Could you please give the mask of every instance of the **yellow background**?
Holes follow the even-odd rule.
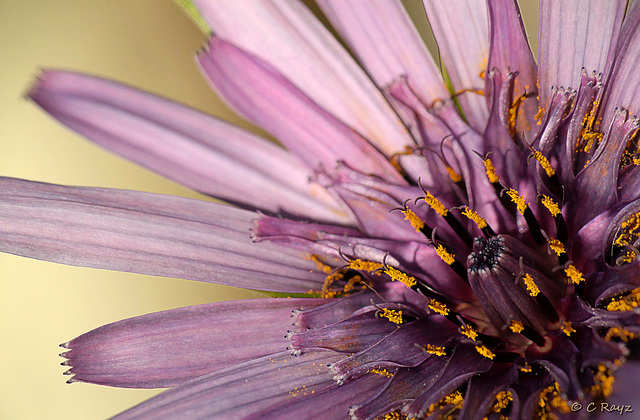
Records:
[[[198,197],[193,193],[104,151],[59,125],[22,96],[41,68],[50,67],[79,70],[119,80],[174,99],[237,123],[242,121],[230,113],[210,91],[196,69],[192,56],[205,41],[205,37],[170,0],[0,0],[0,175],[64,184],[123,188]],[[149,397],[158,391],[117,389],[86,384],[66,384],[58,344],[106,323],[155,311],[207,302],[257,296],[231,288],[188,281],[69,267],[0,254],[0,419],[101,419],[115,414]],[[420,2],[413,0],[406,3],[421,14]],[[535,11],[535,1],[524,3]]]

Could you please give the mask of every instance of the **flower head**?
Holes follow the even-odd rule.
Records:
[[[214,34],[197,61],[214,88],[240,113],[275,136],[288,151],[196,111],[113,82],[69,72],[45,71],[28,96],[60,121],[103,146],[201,192],[226,200],[245,209],[174,197],[124,191],[66,187],[3,179],[1,206],[4,251],[63,263],[216,282],[272,292],[289,297],[205,305],[152,314],[107,325],[63,344],[71,380],[127,387],[172,387],[168,391],[122,414],[120,418],[215,417],[269,418],[310,417],[367,419],[434,418],[556,418],[596,402],[632,404],[624,395],[639,367],[640,225],[638,128],[635,63],[640,55],[640,5],[635,1],[625,16],[626,1],[541,1],[539,63],[534,62],[515,1],[462,2],[432,1],[424,2],[450,80],[446,86],[399,2],[319,0],[320,7],[363,66],[364,72],[307,9],[295,2],[201,0],[196,3]]]

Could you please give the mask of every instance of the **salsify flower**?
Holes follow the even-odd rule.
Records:
[[[544,419],[637,409],[640,293],[640,153],[637,141],[640,75],[640,2],[588,0],[541,1],[538,64],[534,61],[515,0],[427,0],[423,3],[439,46],[446,84],[399,1],[318,0],[320,7],[362,68],[300,2],[201,0],[195,3],[214,34],[196,60],[214,88],[237,112],[278,138],[283,148],[192,109],[108,80],[60,70],[45,70],[28,96],[58,120],[104,147],[187,186],[237,206],[138,192],[59,186],[3,178],[0,209],[2,251],[62,263],[228,284],[273,293],[270,299],[218,303],[159,312],[106,325],[63,344],[71,380],[123,387],[171,387],[165,392],[121,414],[118,418],[383,418]]]

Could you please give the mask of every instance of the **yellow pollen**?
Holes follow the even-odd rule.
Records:
[[[394,412],[386,414],[382,419],[383,420],[401,420],[402,418],[399,412],[394,411]]]
[[[522,102],[528,97],[526,93],[516,98],[511,106],[508,111],[508,126],[509,132],[512,137],[515,135],[516,122],[518,110]]]
[[[541,201],[542,203],[548,210],[552,215],[554,217],[555,217],[562,213],[558,205],[551,197],[544,195]]]
[[[435,197],[428,191],[427,191],[426,195],[424,198],[425,202],[435,211],[441,216],[445,217],[448,213],[448,212],[447,208]]]
[[[406,209],[402,210],[402,212],[405,216],[405,220],[409,220],[409,221],[416,231],[420,232],[424,227],[425,225],[424,221],[423,221],[419,218],[417,214],[410,209]]]
[[[598,371],[594,375],[594,380],[595,384],[591,388],[591,392],[593,396],[599,396],[606,397],[610,396],[613,390],[614,377],[612,376],[610,370],[603,364],[598,365]]]
[[[532,372],[532,370],[531,366],[525,363],[525,366],[521,367],[520,370],[522,372],[528,373]]]
[[[410,288],[417,284],[416,279],[412,276],[410,276],[403,272],[393,267],[387,266],[384,270],[385,273],[391,277],[393,281],[398,281],[402,283],[407,287]]]
[[[625,294],[621,296],[615,298],[607,305],[606,309],[610,311],[631,311],[640,306],[640,288],[636,288]]]
[[[328,274],[332,271],[331,267],[323,263],[317,255],[311,255],[309,258],[315,263],[317,267],[325,273]]]
[[[528,273],[524,275],[523,279],[525,283],[525,285],[530,295],[530,296],[535,297],[540,293],[540,291],[538,287],[532,277],[528,274]]]
[[[449,310],[446,305],[442,303],[432,299],[428,306],[431,309],[435,312],[441,315],[445,316],[449,314]]]
[[[512,202],[516,204],[518,212],[521,214],[524,214],[524,212],[528,207],[524,197],[519,194],[515,189],[511,188],[506,191],[506,192],[509,196],[511,198]]]
[[[555,176],[555,171],[551,165],[546,157],[539,151],[534,151],[533,156],[540,164],[543,169],[544,169],[547,176],[551,178],[554,174]]]
[[[482,345],[480,346],[476,346],[475,348],[478,353],[483,356],[489,359],[493,360],[495,356],[495,354],[489,349],[486,346]]]
[[[640,212],[639,212],[632,215],[624,221],[621,225],[621,229],[622,233],[618,236],[614,242],[614,244],[622,247],[623,246],[632,244],[640,235]]]
[[[446,351],[444,346],[437,346],[429,344],[428,344],[424,347],[424,351],[430,354],[432,354],[438,356],[444,356],[446,355]]]
[[[461,329],[461,334],[462,334],[467,337],[474,341],[476,341],[476,339],[478,335],[478,333],[474,328],[467,324],[468,325],[464,325]]]
[[[383,264],[375,262],[369,261],[364,261],[360,259],[356,259],[349,262],[349,268],[356,270],[372,272],[383,268]]]
[[[495,171],[495,168],[489,158],[483,159],[483,161],[485,166],[486,172],[488,179],[491,183],[496,183],[499,181],[499,177],[497,175]]]
[[[456,172],[449,166],[445,166],[446,169],[448,174],[453,182],[455,183],[459,182],[463,179],[461,175]]]
[[[464,212],[463,210],[462,214],[470,219],[475,222],[479,229],[483,229],[487,227],[487,223],[485,219],[481,217],[478,213],[472,210],[467,207],[465,207]]]
[[[382,310],[381,316],[396,324],[402,324],[403,322],[402,315],[402,311],[395,310],[384,308]]]
[[[459,391],[454,391],[454,392],[446,396],[437,403],[430,404],[428,409],[421,418],[428,418],[438,409],[442,409],[449,406],[453,405],[449,411],[449,415],[445,415],[445,417],[439,417],[443,419],[447,418],[447,419],[451,418],[451,413],[457,409],[461,409],[464,403],[464,399]]]
[[[384,369],[373,369],[369,371],[372,373],[378,374],[380,375],[391,378],[393,375],[393,374]]]
[[[539,106],[538,111],[535,115],[534,118],[537,122],[537,123],[539,126],[542,122],[542,118],[545,114],[546,112],[546,108],[542,108],[540,107]]]
[[[524,329],[523,325],[520,321],[514,320],[511,323],[510,327],[511,331],[515,333],[519,333],[523,331]]]
[[[437,254],[446,264],[451,265],[455,260],[455,255],[448,252],[442,244],[438,244],[435,248],[435,250]]]
[[[564,321],[563,326],[563,333],[568,336],[577,331],[574,329],[569,321]]]
[[[623,256],[621,261],[625,263],[631,263],[636,260],[636,259],[638,256],[635,252],[631,251],[626,251],[625,255]]]
[[[512,395],[510,391],[500,391],[496,396],[496,402],[492,408],[493,412],[497,413],[505,409],[513,399]]]
[[[604,337],[606,341],[611,341],[612,338],[620,338],[623,342],[627,342],[631,339],[639,338],[640,334],[633,333],[623,329],[615,327],[611,327],[607,332],[606,336]]]
[[[563,243],[557,239],[551,238],[548,239],[549,247],[555,252],[557,256],[559,256],[564,253],[565,253],[565,249]]]
[[[564,270],[565,275],[571,279],[574,284],[579,284],[579,283],[584,281],[583,275],[575,266],[571,264],[569,267]]]

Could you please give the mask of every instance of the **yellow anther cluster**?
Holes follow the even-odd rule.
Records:
[[[403,324],[402,311],[383,308],[381,314],[380,312],[380,316],[381,316],[396,324]]]
[[[524,329],[522,322],[515,320],[514,319],[511,323],[510,327],[511,331],[515,333],[519,333],[523,331]]]
[[[432,354],[438,356],[442,356],[446,355],[446,350],[444,346],[439,346],[428,344],[424,347],[424,351],[430,354]]]
[[[575,266],[571,264],[569,267],[564,270],[565,275],[569,278],[571,279],[574,284],[579,284],[579,283],[584,281],[584,279],[583,275]]]
[[[551,412],[554,408],[559,410],[562,413],[568,413],[572,411],[566,401],[561,396],[561,391],[557,381],[553,384],[541,391],[538,403],[538,416],[537,418],[545,420],[557,419],[557,416]]]
[[[555,175],[555,171],[546,157],[539,151],[534,151],[533,156],[540,164],[543,169],[548,177],[553,177],[551,176]]]
[[[563,243],[557,239],[551,238],[549,238],[548,242],[549,246],[556,254],[558,256],[565,253],[566,252]]]
[[[403,272],[393,267],[387,266],[384,270],[385,273],[390,276],[393,281],[398,281],[402,283],[407,287],[410,288],[416,285],[417,283],[416,279],[412,276],[410,276]]]
[[[523,278],[526,287],[530,295],[530,296],[535,297],[540,293],[540,291],[538,287],[532,277],[527,273],[526,273]]]
[[[520,370],[521,372],[528,373],[532,372],[532,369],[530,365],[526,364],[526,361],[525,364],[522,368],[521,366]]]
[[[496,396],[496,401],[493,406],[492,409],[493,412],[497,413],[503,410],[508,407],[509,403],[513,401],[513,397],[510,391],[500,391]]]
[[[401,414],[396,411],[395,411],[385,415],[382,419],[383,420],[402,420],[403,416],[401,416]]]
[[[444,217],[448,214],[448,209],[435,197],[428,191],[427,191],[425,196],[424,199],[427,204],[435,211],[440,215]]]
[[[598,365],[598,371],[594,375],[594,380],[595,384],[591,388],[591,392],[593,396],[597,396],[606,397],[610,396],[613,390],[614,377],[612,375],[610,370],[603,364]]]
[[[448,252],[442,244],[438,244],[435,248],[435,250],[437,254],[446,264],[450,265],[454,263],[455,259],[455,255]]]
[[[638,256],[636,253],[630,250],[628,251],[626,251],[625,255],[621,258],[621,262],[627,263],[631,263],[636,260],[636,259]]]
[[[402,210],[402,212],[405,216],[405,220],[408,220],[411,224],[414,229],[419,232],[423,229],[425,225],[424,221],[421,220],[417,214],[410,209],[406,208],[406,209]]]
[[[639,212],[632,215],[626,220],[621,224],[621,229],[622,233],[618,236],[614,242],[615,245],[622,246],[633,244],[633,243],[640,235],[640,212]]]
[[[481,217],[478,213],[472,210],[467,207],[466,206],[462,214],[467,217],[471,220],[475,222],[479,229],[483,229],[487,227],[487,223],[485,219]]]
[[[383,264],[375,262],[369,261],[364,261],[360,259],[356,259],[349,262],[349,268],[356,270],[372,272],[383,268]]]
[[[577,145],[578,150],[582,147],[585,153],[589,153],[591,150],[594,144],[598,144],[603,138],[603,133],[593,131],[594,126],[597,118],[597,113],[599,105],[599,100],[593,100],[589,113],[585,115],[582,125],[583,127],[582,131],[580,135],[581,138]]]
[[[454,171],[451,167],[447,165],[445,168],[449,176],[454,183],[460,182],[463,179],[461,175]]]
[[[435,312],[441,315],[446,316],[450,313],[449,308],[444,304],[438,301],[432,299],[430,303],[428,305],[429,308]]]
[[[480,345],[475,347],[476,351],[481,355],[487,358],[492,360],[495,358],[495,354],[489,349],[485,346],[484,345]]]
[[[509,196],[511,198],[512,202],[516,204],[518,212],[522,214],[524,214],[525,210],[528,208],[528,204],[526,202],[525,198],[518,193],[515,189],[511,188],[506,191],[506,192]]]
[[[623,329],[615,327],[611,327],[607,332],[605,336],[605,340],[609,341],[614,338],[618,338],[627,343],[630,339],[634,339],[640,337],[640,335],[636,333],[633,333]]]
[[[510,134],[513,137],[515,134],[516,122],[518,110],[521,104],[527,97],[526,93],[516,98],[511,106],[508,111],[508,126]]]
[[[543,196],[541,202],[548,210],[552,215],[554,217],[558,216],[558,215],[562,213],[557,203],[551,197],[544,195]]]
[[[564,321],[562,330],[565,335],[569,336],[576,331],[572,326],[572,324],[568,321]]]
[[[394,375],[393,374],[384,369],[373,369],[369,371],[372,373],[373,373],[390,378]]]
[[[454,391],[454,392],[446,396],[437,403],[431,404],[428,409],[424,415],[426,419],[433,414],[437,410],[445,407],[452,406],[449,412],[459,409],[461,409],[464,403],[464,399],[460,391]]]
[[[499,177],[497,175],[495,171],[495,168],[489,158],[485,158],[487,159],[483,159],[483,161],[488,179],[491,183],[496,183],[499,181]]]
[[[540,107],[539,107],[537,112],[534,117],[534,118],[537,122],[537,123],[539,126],[542,122],[542,117],[544,116],[546,112],[546,108]]]
[[[467,337],[474,341],[477,339],[478,333],[473,327],[467,324],[468,325],[464,325],[461,329],[461,334],[462,334]]]
[[[640,306],[640,287],[632,290],[628,293],[622,296],[618,297],[614,299],[607,305],[606,309],[610,311],[631,311]]]

